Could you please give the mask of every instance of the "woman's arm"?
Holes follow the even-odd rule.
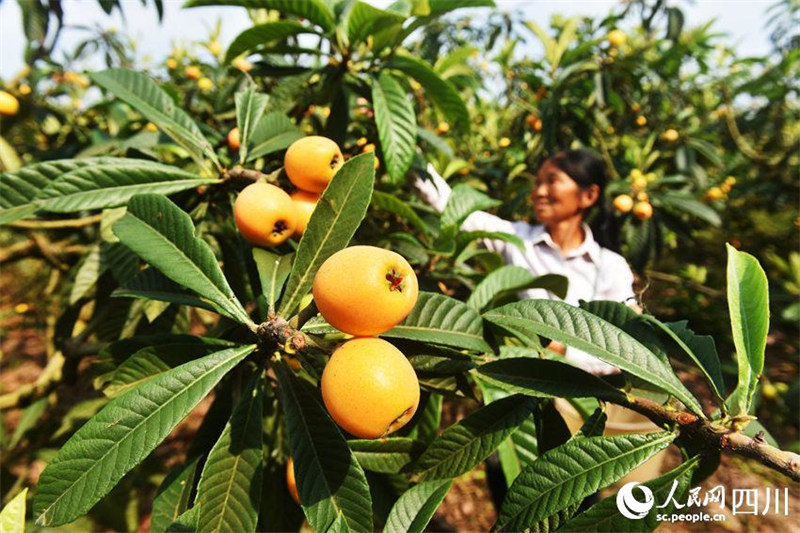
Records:
[[[451,194],[452,190],[448,184],[438,173],[430,163],[426,169],[431,179],[425,179],[419,176],[414,180],[414,185],[421,199],[440,213],[444,211]],[[486,212],[479,211],[470,214],[462,224],[460,229],[468,231],[488,231],[515,234],[513,223]],[[509,244],[505,241],[484,239],[480,242],[488,249],[501,254]]]

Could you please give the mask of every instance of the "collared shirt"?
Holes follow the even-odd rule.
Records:
[[[564,254],[543,226],[530,224],[522,221],[512,222],[484,212],[474,212],[462,223],[462,229],[473,231],[478,230],[509,233],[518,236],[524,243],[524,250],[520,250],[515,244],[504,241],[485,239],[481,242],[487,248],[500,254],[507,264],[524,267],[534,275],[557,274],[565,276],[569,282],[565,302],[577,306],[580,300],[609,300],[636,305],[633,289],[633,274],[625,259],[618,254],[599,245],[587,225],[583,225],[585,240],[576,248]],[[443,211],[451,191],[449,185],[430,165],[428,171],[433,181],[417,179],[415,185],[424,201],[439,211]],[[619,372],[616,368],[574,348],[567,347],[566,358],[584,369],[595,374],[605,374]],[[559,299],[544,288],[522,290],[518,294],[521,299]]]

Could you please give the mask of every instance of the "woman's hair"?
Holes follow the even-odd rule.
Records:
[[[619,252],[618,229],[615,218],[612,214],[605,200],[604,192],[607,181],[605,165],[602,159],[589,150],[583,149],[576,150],[562,150],[551,156],[548,160],[571,178],[583,189],[587,189],[592,185],[598,185],[599,193],[595,209],[590,210],[587,222],[591,228],[594,238],[601,246]]]

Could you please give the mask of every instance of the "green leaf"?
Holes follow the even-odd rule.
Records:
[[[75,275],[73,286],[70,293],[69,305],[73,305],[79,300],[94,286],[100,276],[106,270],[107,266],[102,259],[101,246],[98,244],[92,246],[79,267]]]
[[[520,472],[537,458],[538,454],[537,431],[533,416],[528,416],[518,428],[498,446],[497,451],[507,486],[511,485]],[[484,400],[487,404],[509,396],[510,394],[487,383],[478,381]]]
[[[64,176],[70,172],[81,168],[102,165],[117,166],[139,162],[138,160],[106,157],[96,158],[67,159],[38,163],[22,168],[14,172],[8,172],[0,174],[0,208],[0,224],[6,224],[13,221],[30,216],[38,210],[37,204],[33,203],[35,197],[53,181]]]
[[[379,208],[390,212],[399,216],[415,226],[424,233],[429,235],[433,232],[430,227],[407,203],[393,195],[380,191],[374,191],[372,198],[372,205]]]
[[[455,478],[469,471],[491,454],[531,413],[535,400],[516,395],[495,401],[475,411],[462,420],[450,426],[436,439],[431,444],[418,460],[414,470],[417,478],[421,481]]]
[[[242,165],[247,159],[247,155],[250,139],[253,132],[263,115],[269,100],[268,95],[257,93],[252,86],[248,86],[247,90],[235,93],[235,102],[237,118],[237,125],[240,135],[240,141],[239,160]]]
[[[260,248],[253,248],[253,257],[256,264],[261,285],[261,291],[265,298],[270,310],[274,310],[275,303],[277,302],[284,284],[289,275],[292,264],[293,254],[279,255]]]
[[[14,431],[8,444],[8,449],[13,449],[21,440],[25,433],[34,428],[41,418],[49,406],[49,401],[47,397],[43,397],[38,399],[25,408],[18,421]]]
[[[203,157],[212,161],[219,168],[219,161],[213,148],[191,117],[162,89],[147,75],[133,70],[118,68],[90,74],[91,80],[101,87],[113,93],[117,97],[130,105],[183,148],[187,150],[200,165],[204,165]]]
[[[207,184],[215,183],[216,179],[200,178],[196,175],[171,166],[153,162],[140,161],[121,165],[96,165],[72,171],[53,181],[36,195],[34,201],[41,209],[53,212],[66,213],[92,209],[101,209],[124,205],[132,196],[142,193],[162,194],[166,195]]]
[[[334,13],[324,0],[198,0],[188,0],[183,7],[218,6],[238,6],[256,9],[263,9],[276,10],[284,14],[289,14],[304,18],[320,27],[327,32],[332,30],[335,24]]]
[[[540,276],[534,276],[527,268],[511,265],[506,265],[491,272],[477,285],[467,301],[467,305],[480,311],[498,297],[511,291],[518,291],[531,288],[543,288],[549,290],[562,299],[566,296],[567,280],[564,276],[553,274],[548,274]]]
[[[736,351],[738,370],[738,379],[737,386],[728,398],[726,403],[732,416],[748,414],[757,383],[763,371],[766,340],[769,324],[768,284],[766,275],[755,257],[726,244],[728,254],[727,275],[727,295],[733,338]]]
[[[251,161],[255,159],[284,149],[303,136],[303,135],[287,116],[281,113],[273,112],[264,114],[254,128],[248,144],[252,146],[247,157],[247,161]]]
[[[657,206],[662,206],[691,215],[716,227],[721,226],[721,219],[719,214],[711,207],[698,201],[688,193],[675,191],[663,191],[658,193],[658,197],[654,196],[654,200]]]
[[[173,468],[161,484],[153,501],[150,523],[150,533],[164,533],[171,524],[183,513],[187,511],[193,489],[199,457],[195,457],[194,459],[185,464],[181,464]]]
[[[439,75],[429,64],[422,60],[411,56],[402,55],[394,57],[387,66],[401,71],[415,79],[425,90],[425,94],[444,115],[449,122],[464,132],[470,128],[469,114],[465,103],[461,96],[452,84],[443,79]]]
[[[407,436],[423,443],[428,444],[434,440],[438,435],[438,431],[441,424],[441,417],[443,396],[423,391],[417,412],[408,425],[409,429]]]
[[[356,0],[350,7],[344,23],[348,39],[351,46],[353,46],[379,31],[383,31],[390,27],[402,25],[406,17],[401,14],[394,11],[386,11],[373,6],[360,0]]]
[[[113,230],[122,243],[169,278],[213,302],[218,311],[244,324],[252,325],[252,321],[235,296],[223,274],[209,245],[196,236],[191,217],[163,196],[147,194],[134,196],[129,203],[127,213],[113,225]]]
[[[375,173],[372,154],[364,154],[351,159],[336,173],[319,200],[297,249],[296,256],[278,313],[288,317],[299,304],[301,300],[310,289],[315,275],[323,262],[336,252],[346,247],[365,215],[371,198]]]
[[[221,435],[209,453],[199,481],[195,505],[198,509],[197,531],[210,532],[252,532],[256,529],[260,500],[262,465],[262,425],[263,381],[259,375],[252,386],[243,395]]]
[[[113,398],[161,374],[190,361],[232,345],[228,342],[215,339],[205,339],[196,337],[186,341],[145,347],[137,351],[116,368],[103,392],[108,396]]]
[[[255,349],[252,345],[224,350],[177,367],[111,401],[67,442],[41,475],[34,503],[35,514],[38,525],[55,526],[67,523],[84,514],[116,485],[123,476],[147,456],[208,393],[225,374]]]
[[[669,336],[681,350],[691,358],[703,372],[710,386],[720,403],[722,403],[722,393],[726,390],[724,382],[720,363],[713,337],[706,335],[698,335],[688,328],[688,321],[684,320],[665,324],[649,315],[644,315],[649,322]]]
[[[603,400],[621,402],[626,399],[625,392],[615,388],[602,379],[569,364],[551,360],[521,357],[519,358],[506,358],[480,365],[477,370],[481,377],[490,383],[504,390],[536,397],[553,397],[574,398],[595,397]]]
[[[275,366],[289,435],[291,455],[294,460],[297,486],[301,502],[311,527],[315,531],[329,531],[341,519],[351,531],[371,531],[373,524],[370,492],[365,475],[339,429],[328,415],[315,390],[306,382],[299,379],[283,364]]]
[[[471,242],[479,239],[496,240],[510,243],[514,245],[520,250],[524,250],[525,246],[524,241],[516,235],[511,233],[480,230],[473,231],[458,231],[455,236],[455,247],[459,251]],[[455,226],[450,226],[451,230],[455,230]]]
[[[199,509],[196,507],[192,507],[184,512],[171,524],[167,528],[167,533],[199,533],[197,527],[197,517]]]
[[[493,199],[471,187],[464,184],[459,184],[454,187],[448,200],[441,217],[441,227],[445,228],[449,226],[458,227],[473,212],[486,209],[500,205],[501,201]]]
[[[24,533],[25,527],[26,501],[28,489],[24,487],[0,512],[0,530],[4,533]]]
[[[584,351],[641,379],[673,395],[698,415],[704,415],[700,404],[678,379],[671,367],[634,338],[613,325],[586,311],[563,302],[547,300],[525,300],[500,307],[483,314],[484,318],[526,342],[536,344],[539,340],[531,336],[541,335]]]
[[[281,20],[255,25],[239,34],[233,41],[228,48],[225,58],[225,62],[229,63],[235,58],[243,53],[248,52],[275,41],[283,40],[291,36],[303,33],[312,33],[312,29],[292,20]]]
[[[641,518],[635,519],[628,518],[621,514],[617,501],[617,494],[608,497],[597,503],[581,514],[573,518],[562,527],[563,531],[575,532],[648,533],[655,530],[662,523],[656,520],[658,514],[669,515],[676,511],[675,502],[685,501],[692,482],[692,476],[696,469],[699,457],[695,457],[667,473],[655,479],[642,483],[642,486],[647,487],[653,493],[653,502],[667,502],[675,481],[678,481],[673,498],[666,507],[660,508],[653,505],[648,513]]]
[[[32,43],[37,43],[42,46],[47,36],[49,17],[49,12],[48,7],[39,0],[17,0],[21,10],[22,18],[22,25],[26,39]]]
[[[398,473],[421,453],[424,447],[421,443],[410,438],[394,437],[374,440],[364,439],[353,439],[347,441],[359,464],[366,470],[383,473]]]
[[[417,127],[416,114],[412,101],[398,81],[389,72],[383,71],[372,85],[372,98],[375,118],[385,165],[390,176],[395,183],[401,183],[413,160],[416,143]]]
[[[452,480],[439,480],[419,483],[402,494],[393,507],[386,521],[383,533],[419,533],[423,532],[450,488]]]
[[[429,0],[430,16],[440,16],[450,12],[456,9],[465,8],[494,7],[496,3],[492,0],[460,0],[456,1],[452,0]]]
[[[494,529],[514,531],[528,530],[539,531],[551,531],[562,525],[565,517],[559,512],[571,507],[599,489],[614,483],[626,474],[667,446],[676,436],[671,432],[662,432],[649,434],[635,434],[610,437],[597,437],[573,439],[564,444],[545,453],[523,471],[512,484],[504,500]]]
[[[209,300],[187,292],[182,287],[165,276],[155,268],[149,267],[141,271],[129,280],[123,282],[122,286],[112,293],[112,297],[121,297],[147,299],[197,307],[215,312],[219,312],[218,308]]]
[[[380,335],[384,337],[409,339],[439,344],[481,352],[488,352],[492,350],[483,338],[483,329],[481,317],[476,311],[462,302],[440,294],[425,292],[420,292],[417,302],[411,312],[402,323]]]

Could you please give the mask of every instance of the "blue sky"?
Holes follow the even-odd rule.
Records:
[[[117,12],[108,17],[99,7],[96,0],[64,0],[67,25],[113,26],[131,35],[136,41],[140,63],[158,62],[164,59],[174,43],[188,43],[205,38],[219,19],[222,23],[221,41],[225,46],[241,31],[251,25],[243,9],[237,7],[181,9],[183,0],[164,0],[165,14],[162,24],[158,24],[154,8],[142,7],[140,0],[125,0],[125,21]],[[688,24],[695,25],[713,18],[718,21],[714,27],[719,31],[728,34],[728,43],[736,47],[741,55],[763,55],[770,51],[768,36],[764,28],[767,19],[766,11],[774,0],[759,1],[731,0],[722,1],[700,0],[693,4],[672,1],[684,10]],[[606,14],[619,2],[614,0],[552,1],[524,0],[498,0],[499,10],[522,10],[528,18],[542,24],[547,22],[552,14],[601,16]],[[16,0],[0,0],[0,77],[6,79],[13,76],[23,65],[22,58],[24,39],[21,26],[21,11]],[[86,35],[78,30],[66,30],[61,40],[62,47],[69,50]],[[99,63],[80,65],[84,69],[101,68]],[[387,1],[376,1],[377,6]]]

